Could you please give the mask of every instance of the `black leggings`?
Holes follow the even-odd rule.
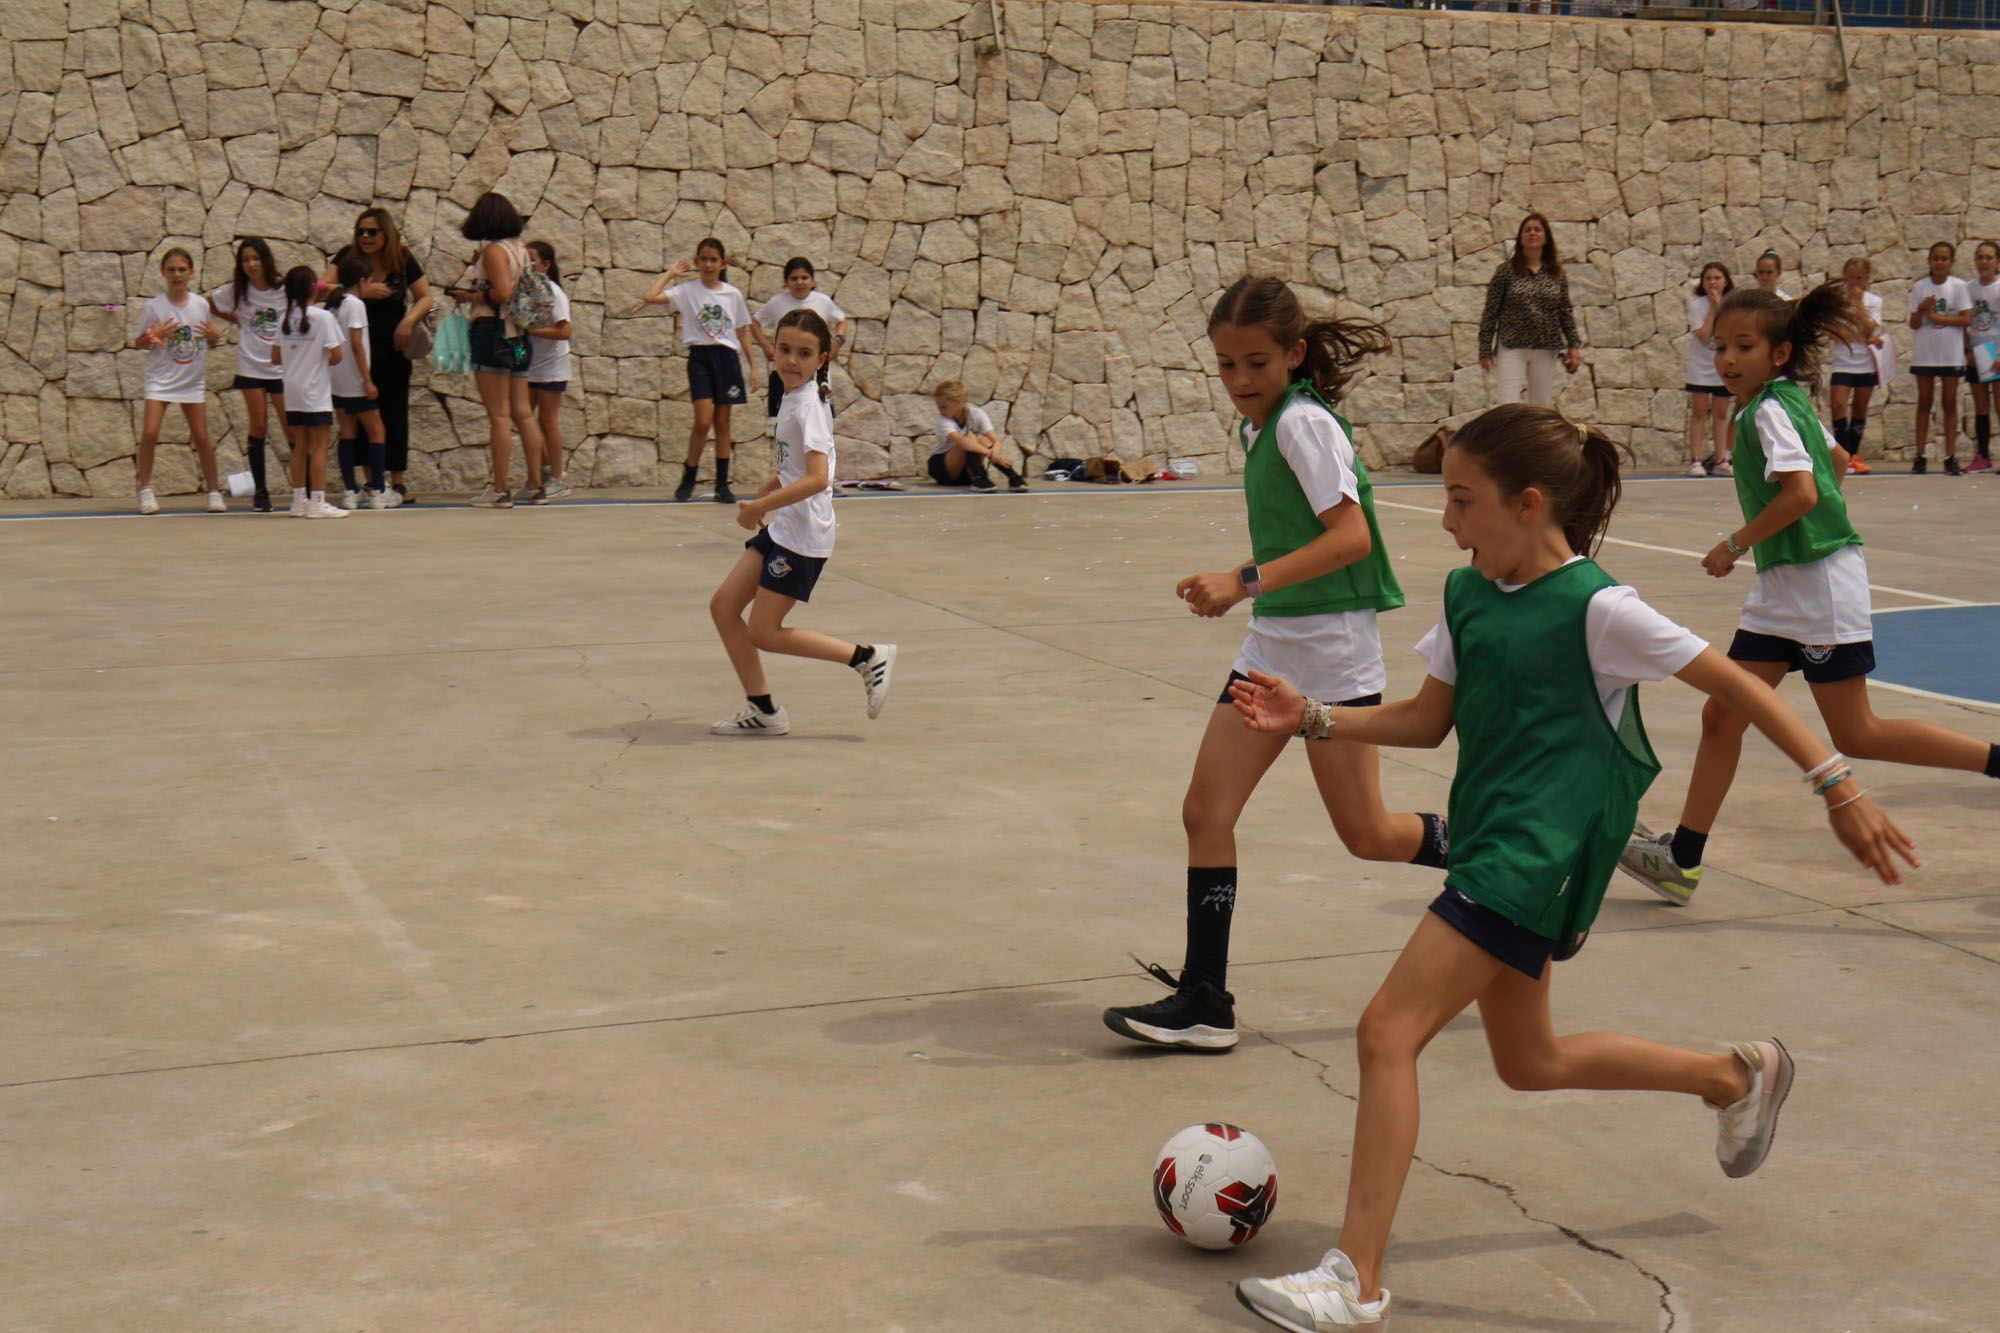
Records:
[[[401,473],[407,470],[409,447],[408,419],[412,364],[394,345],[393,338],[378,341],[370,337],[371,376],[377,390],[387,452],[387,467],[392,472]]]

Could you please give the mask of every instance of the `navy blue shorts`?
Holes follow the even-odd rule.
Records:
[[[1964,377],[1966,372],[1964,366],[1943,366],[1919,365],[1910,367],[1910,373],[1915,376],[1928,378],[1955,379]]]
[[[276,396],[282,396],[283,388],[283,378],[264,379],[241,375],[236,375],[231,388],[238,390],[260,390]]]
[[[1719,385],[1699,385],[1688,383],[1684,387],[1689,394],[1703,394],[1726,398],[1731,396],[1732,391],[1725,386]]]
[[[1458,890],[1448,886],[1429,906],[1429,910],[1496,959],[1533,979],[1539,979],[1555,950],[1555,941],[1542,937],[1471,899]]]
[[[543,392],[561,395],[565,393],[568,381],[545,381],[537,382],[531,381],[530,387],[533,392]]]
[[[294,411],[286,410],[285,419],[287,425],[305,427],[333,425],[334,415],[331,411]]]
[[[689,350],[688,376],[691,400],[710,400],[720,405],[731,406],[745,401],[746,391],[741,362],[737,350],[717,343],[692,346]]]
[[[379,410],[379,400],[371,397],[334,395],[333,400],[336,409],[354,415],[358,415]]]
[[[1382,701],[1382,696],[1379,692],[1334,703],[1335,707],[1355,707],[1378,706]],[[1228,688],[1238,680],[1247,681],[1250,677],[1232,669],[1217,702],[1226,704],[1233,703],[1233,698]]]
[[[1871,673],[1876,664],[1872,641],[1832,645],[1807,645],[1785,638],[1738,629],[1726,655],[1733,660],[1744,662],[1785,662],[1787,673],[1800,670],[1808,684],[1832,683]]]
[[[1877,374],[1869,372],[1833,372],[1830,377],[1830,382],[1833,387],[1867,388],[1871,389],[1879,387],[1879,378]]]
[[[770,537],[767,529],[760,528],[745,544],[746,549],[757,551],[764,559],[758,586],[801,602],[808,602],[828,558],[800,555],[778,544]]]

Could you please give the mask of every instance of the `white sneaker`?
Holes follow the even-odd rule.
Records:
[[[146,487],[140,489],[138,493],[138,512],[143,515],[149,515],[158,513],[160,508],[152,488]]]
[[[385,487],[383,490],[371,493],[371,505],[376,508],[385,510],[400,507],[404,502],[401,494],[392,487]]]
[[[1691,478],[1701,478],[1706,479],[1709,474],[1701,461],[1695,461],[1690,463],[1685,471],[1684,475]]]
[[[867,694],[867,714],[870,719],[878,717],[885,705],[898,648],[896,644],[876,644],[871,659],[854,669],[862,676]]]
[[[1360,1300],[1358,1274],[1351,1260],[1337,1248],[1328,1251],[1317,1268],[1277,1278],[1250,1278],[1237,1285],[1238,1302],[1266,1321],[1297,1333],[1327,1333],[1350,1328],[1381,1328],[1386,1322],[1390,1306],[1390,1292],[1385,1288],[1374,1303]]]
[[[358,509],[362,501],[361,491],[355,489],[346,490],[341,499],[340,506],[344,511],[351,512]]]
[[[1762,1165],[1774,1140],[1777,1118],[1793,1082],[1795,1065],[1782,1043],[1776,1040],[1732,1043],[1731,1050],[1750,1072],[1750,1086],[1743,1097],[1718,1111],[1717,1157],[1725,1174],[1733,1179],[1748,1176]]]
[[[514,503],[510,495],[503,491],[497,491],[489,485],[471,499],[470,504],[474,507],[508,509],[512,508]]]
[[[208,512],[218,514],[227,512],[226,502],[222,494],[218,491],[208,492],[207,505]]]
[[[304,517],[308,516],[309,505],[307,492],[300,490],[293,491],[289,513],[292,517]]]
[[[566,482],[558,479],[550,479],[544,487],[545,500],[551,501],[570,496],[573,492],[573,488]]]
[[[317,502],[309,503],[305,511],[305,516],[312,519],[341,519],[348,516],[348,511],[322,500]]]
[[[1733,477],[1733,467],[1731,461],[1723,460],[1718,462],[1712,475],[1726,478]]]
[[[765,714],[754,705],[747,703],[737,715],[715,722],[711,727],[711,734],[737,736],[783,736],[789,733],[788,715],[781,705],[772,714]]]

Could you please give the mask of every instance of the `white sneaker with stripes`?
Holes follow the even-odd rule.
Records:
[[[869,660],[854,668],[862,678],[866,689],[867,714],[870,719],[877,718],[885,705],[898,648],[896,644],[875,644]]]
[[[789,733],[789,722],[785,709],[780,705],[773,713],[765,714],[754,705],[746,702],[744,708],[734,716],[715,722],[711,727],[711,734],[750,737],[783,736]]]

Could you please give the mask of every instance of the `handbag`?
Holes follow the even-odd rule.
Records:
[[[452,374],[465,373],[470,367],[469,321],[462,310],[453,310],[444,318],[437,331],[431,353],[432,364],[440,372]]]
[[[417,321],[411,326],[405,355],[410,362],[414,363],[424,360],[430,356],[435,343],[434,315],[427,312],[425,316]]]

